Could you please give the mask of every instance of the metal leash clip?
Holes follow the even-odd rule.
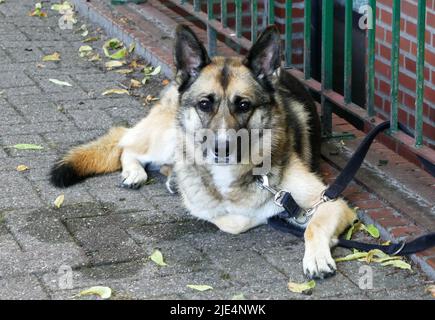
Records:
[[[287,192],[287,191],[282,189],[278,191],[270,186],[268,177],[267,175],[263,175],[258,177],[257,181],[257,185],[261,190],[265,189],[270,192],[274,195],[274,203],[282,208],[283,206],[284,197]]]

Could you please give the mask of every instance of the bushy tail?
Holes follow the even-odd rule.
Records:
[[[126,131],[126,128],[120,127],[114,127],[107,134],[90,143],[79,146],[72,149],[60,160],[52,168],[50,174],[50,180],[52,184],[58,187],[67,187],[78,183],[91,176],[99,174],[114,172],[122,168],[120,159],[122,150],[118,145],[118,143]]]

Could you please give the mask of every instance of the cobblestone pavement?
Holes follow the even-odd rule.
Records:
[[[123,123],[132,124],[145,115],[148,107],[143,105],[141,96],[157,95],[163,78],[156,77],[132,95],[102,96],[103,91],[128,84],[127,76],[104,69],[104,61],[89,62],[79,56],[84,37],[74,30],[61,30],[58,25],[59,14],[49,9],[50,3],[43,2],[48,18],[27,16],[35,2],[26,0],[6,0],[0,7],[0,184],[0,299],[70,299],[81,290],[96,285],[109,286],[114,290],[113,299],[227,298],[242,293],[247,299],[352,299],[416,299],[431,298],[424,290],[428,282],[416,267],[413,272],[370,264],[373,272],[373,289],[359,289],[359,282],[366,271],[364,262],[339,263],[336,277],[318,282],[311,296],[292,293],[287,289],[287,281],[305,282],[302,272],[303,242],[291,236],[284,235],[265,226],[238,236],[227,235],[210,224],[191,218],[181,206],[179,198],[168,194],[159,175],[154,174],[154,182],[138,191],[119,189],[119,175],[115,174],[93,178],[80,185],[64,190],[55,189],[47,182],[48,169],[58,156],[70,147],[98,136],[113,125]],[[101,35],[101,40],[89,44],[104,57],[101,48],[107,37],[87,23],[90,36]],[[148,259],[154,249],[160,249],[168,265],[161,268]],[[30,143],[44,146],[43,150],[17,150],[10,147],[19,143]],[[215,289],[201,293],[188,288],[187,284],[207,284]],[[42,62],[42,57],[55,51],[60,52],[61,62]],[[53,201],[63,192],[65,200],[60,210],[54,208]],[[50,78],[68,82],[73,86],[65,87],[49,82]],[[17,165],[26,165],[30,169],[21,173],[16,170]],[[334,250],[336,256],[347,255],[349,250]],[[72,268],[72,283],[63,271]],[[76,29],[86,22],[79,18]]]

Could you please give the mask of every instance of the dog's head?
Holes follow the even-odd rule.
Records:
[[[189,134],[195,134],[205,129],[214,134],[205,134],[206,138],[200,139],[197,143],[207,147],[207,152],[217,163],[227,163],[232,154],[236,154],[240,162],[241,150],[240,140],[244,135],[249,134],[249,141],[245,140],[243,144],[252,144],[252,130],[260,130],[269,129],[274,126],[272,114],[275,105],[274,96],[274,79],[278,77],[281,60],[280,53],[280,35],[276,27],[269,27],[264,31],[244,58],[233,57],[229,58],[219,57],[210,58],[205,48],[190,28],[180,24],[177,29],[174,56],[176,71],[176,79],[180,96],[179,124],[184,131]],[[257,133],[261,136],[263,132]]]

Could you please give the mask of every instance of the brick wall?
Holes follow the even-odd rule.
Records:
[[[413,131],[415,127],[415,119],[414,115],[415,105],[416,78],[417,32],[417,0],[402,0],[401,19],[400,57],[399,92],[399,121],[404,124]],[[379,116],[387,118],[390,112],[391,104],[390,94],[391,72],[391,67],[392,19],[392,0],[377,0],[376,57],[375,74],[375,107]],[[424,143],[430,147],[435,149],[435,0],[427,0],[425,66],[424,71],[425,85],[423,114],[424,116],[423,125]]]

